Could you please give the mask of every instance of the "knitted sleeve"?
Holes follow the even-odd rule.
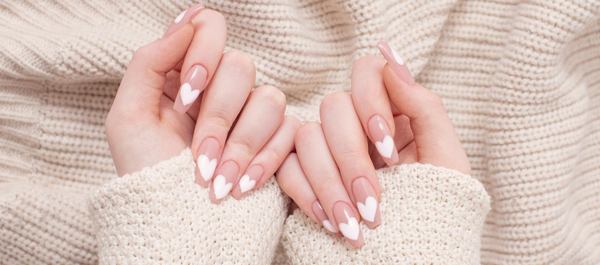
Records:
[[[274,255],[286,215],[287,201],[281,194],[276,184],[272,181],[251,195],[239,201],[229,198],[217,205],[212,204],[208,198],[208,191],[194,183],[194,165],[190,149],[186,149],[178,156],[136,173],[115,180],[103,186],[92,200],[94,218],[98,226],[98,253],[101,264],[269,264]]]
[[[297,211],[287,219],[282,240],[286,253],[292,264],[479,264],[480,236],[485,217],[489,209],[489,197],[481,184],[471,177],[451,170],[422,164],[408,164],[377,171],[383,190],[380,207],[382,212],[382,224],[373,231],[363,226],[365,245],[359,250],[353,250],[346,246],[340,236],[333,236],[325,232],[323,228],[313,222],[302,213]]]

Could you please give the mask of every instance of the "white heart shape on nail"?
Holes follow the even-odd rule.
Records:
[[[174,22],[177,23],[181,22],[181,21],[184,17],[186,13],[187,10],[182,11],[175,19]]]
[[[199,169],[201,176],[205,181],[209,181],[212,177],[216,168],[217,164],[217,160],[215,159],[210,160],[207,155],[200,155],[197,160],[197,165]]]
[[[337,233],[336,232],[334,227],[329,220],[324,220],[323,222],[322,220],[322,224],[329,232],[333,233]]]
[[[380,154],[384,157],[389,158],[391,158],[393,152],[395,147],[394,142],[392,137],[388,135],[386,135],[382,141],[377,141],[375,144],[376,148]]]
[[[359,224],[356,218],[349,216],[345,209],[344,211],[347,221],[347,223],[339,223],[339,228],[341,233],[347,238],[353,240],[357,240],[359,236]]]
[[[217,200],[221,199],[228,195],[230,191],[232,188],[232,183],[227,183],[226,177],[222,175],[219,175],[214,179],[213,184],[213,189],[215,196]]]
[[[370,196],[365,199],[365,203],[358,202],[357,205],[360,214],[363,218],[364,219],[371,222],[374,222],[377,208],[378,204],[376,199]]]
[[[192,86],[188,83],[184,83],[180,88],[179,94],[183,105],[188,105],[194,102],[198,96],[199,96],[200,92],[199,90],[192,90]]]
[[[240,179],[239,183],[240,191],[243,193],[248,191],[252,189],[256,184],[256,180],[250,179],[250,177],[249,175],[245,175]]]

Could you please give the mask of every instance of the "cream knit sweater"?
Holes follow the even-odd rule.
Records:
[[[396,166],[377,172],[384,189],[382,201],[383,224],[376,230],[364,229],[366,245],[362,250],[349,250],[339,238],[332,237],[298,211],[287,217],[287,200],[273,182],[242,201],[228,200],[216,207],[208,202],[205,190],[192,184],[193,163],[190,151],[134,174],[116,179],[103,130],[103,120],[133,49],[160,36],[171,19],[193,2],[172,0],[134,1],[97,1],[5,0],[0,2],[0,264],[296,264],[477,264],[600,264],[600,2],[596,0],[548,1],[513,1],[447,0],[423,1],[373,0],[302,0],[208,1],[206,5],[223,13],[229,22],[228,46],[252,54],[258,67],[257,83],[276,85],[288,94],[289,112],[307,120],[316,119],[319,101],[328,92],[348,89],[352,59],[375,51],[376,41],[386,38],[399,50],[420,83],[441,95],[471,160],[474,176],[421,164]]]

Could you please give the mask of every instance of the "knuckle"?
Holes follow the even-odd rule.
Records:
[[[226,65],[242,74],[249,75],[254,75],[256,70],[255,65],[252,58],[247,54],[243,52],[235,50],[230,51],[225,53],[222,58],[222,64]]]
[[[268,161],[280,163],[284,158],[280,153],[273,149],[267,149],[263,151],[263,154],[266,159],[266,161]]]
[[[286,97],[284,93],[278,89],[272,86],[261,86],[256,89],[255,92],[267,101],[274,105],[274,106],[281,107],[285,106],[286,102]]]

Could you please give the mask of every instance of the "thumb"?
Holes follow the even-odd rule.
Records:
[[[180,28],[175,32],[142,47],[135,52],[132,59],[129,64],[118,91],[113,106],[122,108],[131,111],[136,111],[152,109],[158,111],[161,96],[163,93],[163,88],[166,78],[166,73],[170,71],[182,60],[185,55],[193,37],[194,29],[190,24]]]
[[[450,119],[439,96],[427,89],[416,83],[400,57],[387,43],[383,42],[378,46],[388,62],[383,71],[383,77],[387,92],[391,102],[399,111],[410,119],[410,123],[414,136],[414,140],[417,147],[418,162],[431,164],[461,171],[468,174],[470,170],[468,160]]]

